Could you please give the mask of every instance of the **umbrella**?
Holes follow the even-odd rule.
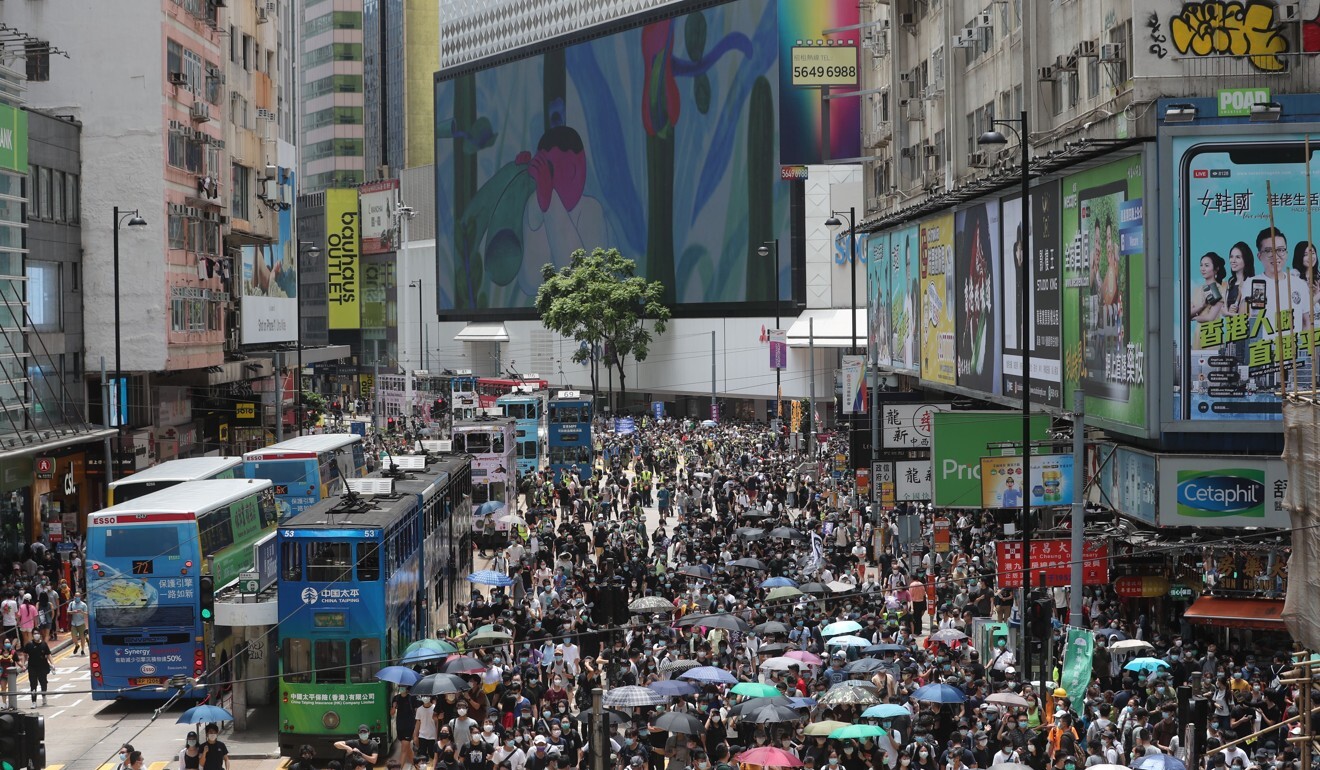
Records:
[[[688,713],[671,711],[660,715],[652,722],[652,726],[671,733],[678,733],[694,735],[704,732],[704,726],[700,720]]]
[[[1128,635],[1123,631],[1111,627],[1095,632],[1095,636],[1104,638],[1112,641],[1116,637],[1120,641],[1129,639]]]
[[[806,540],[808,536],[800,531],[790,527],[781,527],[772,528],[769,532],[769,536],[773,538],[796,540]]]
[[[870,641],[861,637],[850,635],[838,635],[826,641],[826,647],[866,647],[870,645]]]
[[[787,577],[777,576],[768,578],[760,583],[760,587],[767,589],[783,587],[790,587],[797,588],[797,582]]]
[[[629,611],[634,614],[661,613],[672,613],[676,609],[671,601],[658,596],[647,596],[636,599],[629,604]]]
[[[781,695],[771,698],[752,698],[729,707],[727,715],[731,717],[736,716],[741,718],[758,708],[768,705],[780,705],[788,708],[792,708],[792,702],[788,697]]]
[[[735,537],[740,537],[747,540],[755,540],[766,536],[766,530],[758,527],[740,527],[734,530]]]
[[[866,724],[854,724],[845,726],[829,734],[828,738],[837,740],[850,739],[858,739],[858,740],[886,735],[886,731],[878,726]]]
[[[760,635],[785,634],[789,633],[789,627],[784,623],[777,621],[768,621],[758,625],[753,628],[754,633]]]
[[[754,748],[737,755],[735,758],[738,762],[766,767],[801,767],[803,763],[798,758],[788,751],[772,746],[764,746]]]
[[[829,592],[829,589],[824,585],[818,582],[810,582],[799,586],[802,592],[810,594],[824,594]]]
[[[1152,671],[1161,668],[1168,668],[1169,664],[1163,660],[1151,657],[1138,657],[1128,662],[1123,668],[1132,671]]]
[[[661,680],[645,686],[667,697],[680,697],[694,694],[698,692],[698,688],[689,682],[680,679],[676,680]]]
[[[470,583],[495,586],[512,586],[516,580],[503,573],[492,570],[482,570],[471,573],[466,577]]]
[[[781,694],[777,688],[771,685],[755,682],[740,682],[732,687],[731,691],[735,694],[751,697],[775,697]]]
[[[844,671],[849,674],[863,674],[872,673],[888,667],[888,664],[874,658],[862,658],[849,663],[844,666]]]
[[[759,724],[768,724],[794,721],[804,718],[790,705],[782,705],[774,703],[769,703],[746,711],[739,717],[744,721]]]
[[[828,624],[821,629],[822,636],[837,636],[843,634],[849,634],[862,630],[862,625],[852,620],[844,620]]]
[[[760,571],[769,571],[769,567],[762,561],[758,559],[748,557],[735,560],[729,563],[729,567],[736,567]]]
[[[715,427],[719,424],[714,420],[708,419],[701,422],[701,427]]]
[[[660,664],[660,672],[666,674],[680,673],[702,666],[700,662],[690,659],[673,659]]]
[[[412,688],[411,694],[415,696],[435,696],[462,693],[468,691],[468,683],[463,677],[455,674],[447,674],[442,673],[429,675],[420,679]]]
[[[891,643],[881,643],[869,646],[863,650],[864,653],[869,654],[896,652],[908,652],[909,648],[903,645]]]
[[[1031,770],[1030,766],[1023,763],[1004,762],[1002,763],[991,765],[990,770]]]
[[[985,700],[988,703],[1011,707],[1020,707],[1025,708],[1030,706],[1030,703],[1023,697],[1010,692],[1002,692],[989,695]]]
[[[818,698],[819,703],[830,706],[843,705],[854,705],[871,706],[882,701],[877,691],[863,687],[846,686],[847,683],[839,683]]]
[[[225,709],[212,705],[204,704],[185,710],[175,724],[194,724],[201,723],[233,721],[233,715]]]
[[[663,702],[664,697],[655,691],[641,686],[631,685],[610,689],[603,694],[602,702],[604,706],[623,707],[633,707],[657,705]]]
[[[610,724],[616,725],[631,721],[630,716],[622,712],[611,709],[605,709],[604,713]],[[590,709],[583,709],[576,717],[579,722],[586,723],[590,721],[594,716],[594,712]]]
[[[746,632],[750,631],[750,625],[741,617],[727,613],[714,613],[710,614],[696,614],[686,616],[678,621],[678,625],[682,627],[690,627],[697,626],[715,628],[720,628],[731,631]]]
[[[1125,766],[1113,764],[1098,764],[1086,768],[1086,770],[1130,770],[1129,766]]]
[[[929,640],[946,644],[967,639],[969,637],[964,633],[955,629],[943,629],[929,636]]]
[[[803,591],[798,588],[790,586],[775,587],[767,593],[766,602],[790,599],[803,595]]]
[[[1139,759],[1132,763],[1132,767],[1138,770],[1186,770],[1186,766],[1182,761],[1171,755],[1160,753],[1162,754],[1149,754]]]
[[[514,514],[508,514],[497,517],[498,522],[520,527],[526,527],[527,523],[523,518]]]
[[[436,652],[442,655],[452,654],[457,652],[457,648],[450,642],[445,640],[429,639],[421,639],[410,644],[405,648],[405,652],[412,652],[418,650],[424,650]]]
[[[463,655],[454,655],[447,658],[442,667],[444,673],[459,674],[465,675],[482,673],[486,670],[483,664],[478,660],[469,656]]]
[[[507,632],[492,630],[483,631],[479,630],[472,633],[468,639],[468,643],[475,646],[482,646],[495,644],[499,644],[511,641],[512,637]]]
[[[856,589],[856,585],[852,583],[848,583],[836,580],[828,582],[826,585],[829,590],[836,593],[842,593]]]
[[[870,718],[887,719],[911,716],[911,711],[905,706],[894,704],[882,703],[870,707],[863,711],[861,716],[864,718]]]
[[[375,678],[380,681],[388,682],[404,686],[411,686],[417,682],[422,676],[412,669],[405,666],[396,665],[385,667],[376,673]]]
[[[437,650],[424,648],[408,651],[400,658],[399,663],[406,666],[415,665],[443,658],[454,653],[450,651]]]
[[[677,573],[683,575],[708,580],[712,578],[714,574],[712,567],[703,564],[685,565],[678,569]]]
[[[753,519],[759,519],[770,518],[774,515],[763,509],[751,509],[740,514],[742,518]]]
[[[810,697],[789,697],[790,706],[795,709],[809,709],[813,707],[818,703],[817,699]]]
[[[505,503],[498,501],[487,501],[475,506],[472,510],[472,516],[483,516],[492,514],[505,508]]]
[[[760,668],[772,671],[786,671],[795,666],[801,666],[802,662],[793,658],[785,657],[772,657],[760,664]]]
[[[1153,645],[1148,642],[1141,640],[1129,640],[1125,639],[1109,644],[1108,649],[1112,652],[1127,652],[1141,650],[1153,650]]]
[[[775,655],[784,652],[787,648],[787,644],[776,642],[759,645],[758,651],[760,654]]]
[[[794,650],[785,654],[785,657],[801,661],[809,665],[816,666],[820,665],[824,662],[821,658],[810,652],[801,650]]]
[[[804,730],[804,734],[808,736],[828,735],[838,729],[849,726],[849,723],[832,720],[825,720],[827,721],[818,722],[807,725]]]
[[[713,684],[735,684],[739,681],[734,675],[723,669],[712,666],[696,666],[679,674],[679,678]]]
[[[964,692],[956,686],[940,683],[933,683],[922,686],[912,693],[912,699],[940,703],[963,703],[966,699]]]

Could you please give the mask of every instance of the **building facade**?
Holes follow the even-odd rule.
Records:
[[[352,186],[366,181],[364,107],[364,37],[363,0],[321,0],[303,3],[301,33],[299,37],[299,141],[301,190],[311,193],[334,187]]]

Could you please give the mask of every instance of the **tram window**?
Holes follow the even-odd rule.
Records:
[[[490,453],[490,447],[491,435],[486,432],[475,432],[466,434],[467,447],[466,452],[473,454]]]
[[[375,673],[380,670],[380,640],[371,638],[350,639],[349,646],[353,680],[356,683],[376,683]]]
[[[303,577],[302,543],[298,541],[287,541],[281,544],[281,571],[282,579],[290,581],[301,581]]]
[[[331,640],[316,640],[314,654],[317,684],[347,683],[347,660],[344,640],[333,639]]]
[[[308,581],[315,582],[332,582],[342,580],[351,580],[351,543],[318,542],[310,544],[307,569]]]
[[[374,542],[359,542],[358,546],[357,577],[358,581],[377,581],[380,577],[379,544]]]
[[[492,452],[495,454],[502,454],[505,450],[505,435],[502,433],[494,433],[492,436]]]
[[[289,638],[282,641],[282,675],[286,682],[293,683],[307,683],[311,681],[311,669],[310,644],[309,640],[301,638]]]
[[[452,437],[452,448],[455,453],[463,453],[467,452],[466,445],[466,434],[460,433],[455,433]]]
[[[491,500],[501,502],[505,501],[506,491],[506,482],[490,482],[489,499]]]

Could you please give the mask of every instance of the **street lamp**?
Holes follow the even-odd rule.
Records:
[[[769,256],[773,245],[774,263],[774,271],[773,278],[775,309],[775,329],[779,330],[781,322],[780,301],[780,273],[779,242],[776,238],[774,241],[767,241],[757,249],[758,255],[764,259]],[[782,420],[781,403],[781,367],[775,366],[776,382],[775,415],[776,420]]]
[[[418,306],[417,311],[419,326],[420,369],[424,370],[428,369],[425,328],[423,320],[423,281],[420,279],[415,279],[409,283],[409,287],[416,288],[418,293]]]
[[[122,212],[116,205],[113,209],[114,230],[113,239],[113,278],[115,337],[115,392],[117,396],[122,378],[120,297],[120,242],[119,233],[123,226],[138,227],[146,226],[147,222],[140,214],[138,209]],[[116,401],[115,423],[122,437],[125,406]],[[122,440],[118,449],[122,451]]]
[[[298,282],[296,298],[297,330],[297,369],[295,381],[296,401],[296,417],[299,436],[302,432],[304,403],[301,376],[303,366],[302,353],[304,348],[302,337],[302,283],[304,271],[302,258],[304,254],[314,257],[320,256],[320,247],[315,242],[299,240],[297,246],[296,264],[298,276]]]
[[[855,354],[856,350],[857,331],[856,310],[856,269],[857,265],[856,244],[856,220],[855,207],[850,207],[847,213],[848,222],[850,260],[850,295],[848,309],[850,314],[851,334],[847,348],[850,354]],[[830,229],[832,235],[837,233],[843,224],[839,218],[844,212],[834,211],[824,224]],[[849,445],[851,448],[853,430],[855,426],[856,415],[852,414],[848,420],[848,433]],[[852,394],[844,394],[844,398],[851,398]]]
[[[1028,111],[1023,109],[1019,118],[992,121],[991,128],[979,137],[978,145],[1005,145],[1009,142],[1002,132],[994,130],[994,126],[1004,126],[1016,134],[1020,147],[1020,180],[1022,241],[1023,257],[1018,266],[1017,284],[1020,332],[1022,397],[1021,402],[1023,479],[1030,479],[1031,428],[1030,397],[1031,378],[1030,353],[1035,341],[1030,339],[1031,328],[1030,323],[1032,293],[1030,289],[1028,264],[1034,257],[1030,244],[1030,225],[1031,221],[1029,160],[1030,160]],[[1030,550],[1032,534],[1030,490],[1024,487],[1021,496],[1021,526],[1023,593],[1022,611],[1025,619],[1028,598],[1032,591]],[[1031,656],[1024,632],[1022,669],[1024,681],[1030,681]],[[1048,640],[1043,640],[1042,681],[1048,667]]]

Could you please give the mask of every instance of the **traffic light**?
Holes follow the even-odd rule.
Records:
[[[214,618],[214,607],[215,603],[214,586],[214,577],[210,575],[201,575],[199,585],[199,602],[201,619],[206,622],[211,622]]]
[[[445,406],[445,402],[443,398],[436,397],[430,407],[430,414],[431,418],[436,419],[440,418],[444,414]]]
[[[7,770],[28,770],[32,768],[45,768],[46,758],[44,742],[44,718],[34,713],[9,712],[0,712],[0,768]]]
[[[386,423],[386,427],[387,433],[394,433],[396,429],[396,422],[394,417],[388,417]]]
[[[1028,627],[1030,635],[1034,638],[1040,639],[1051,633],[1054,607],[1053,600],[1043,593],[1033,595],[1028,603]]]
[[[21,714],[14,712],[0,712],[0,767],[7,765],[12,768],[26,767],[22,754],[24,743],[22,732],[24,725]]]
[[[23,744],[23,756],[29,767],[40,769],[46,767],[46,751],[44,743],[45,734],[44,717],[34,713],[20,714],[20,719],[24,723],[22,736]]]

